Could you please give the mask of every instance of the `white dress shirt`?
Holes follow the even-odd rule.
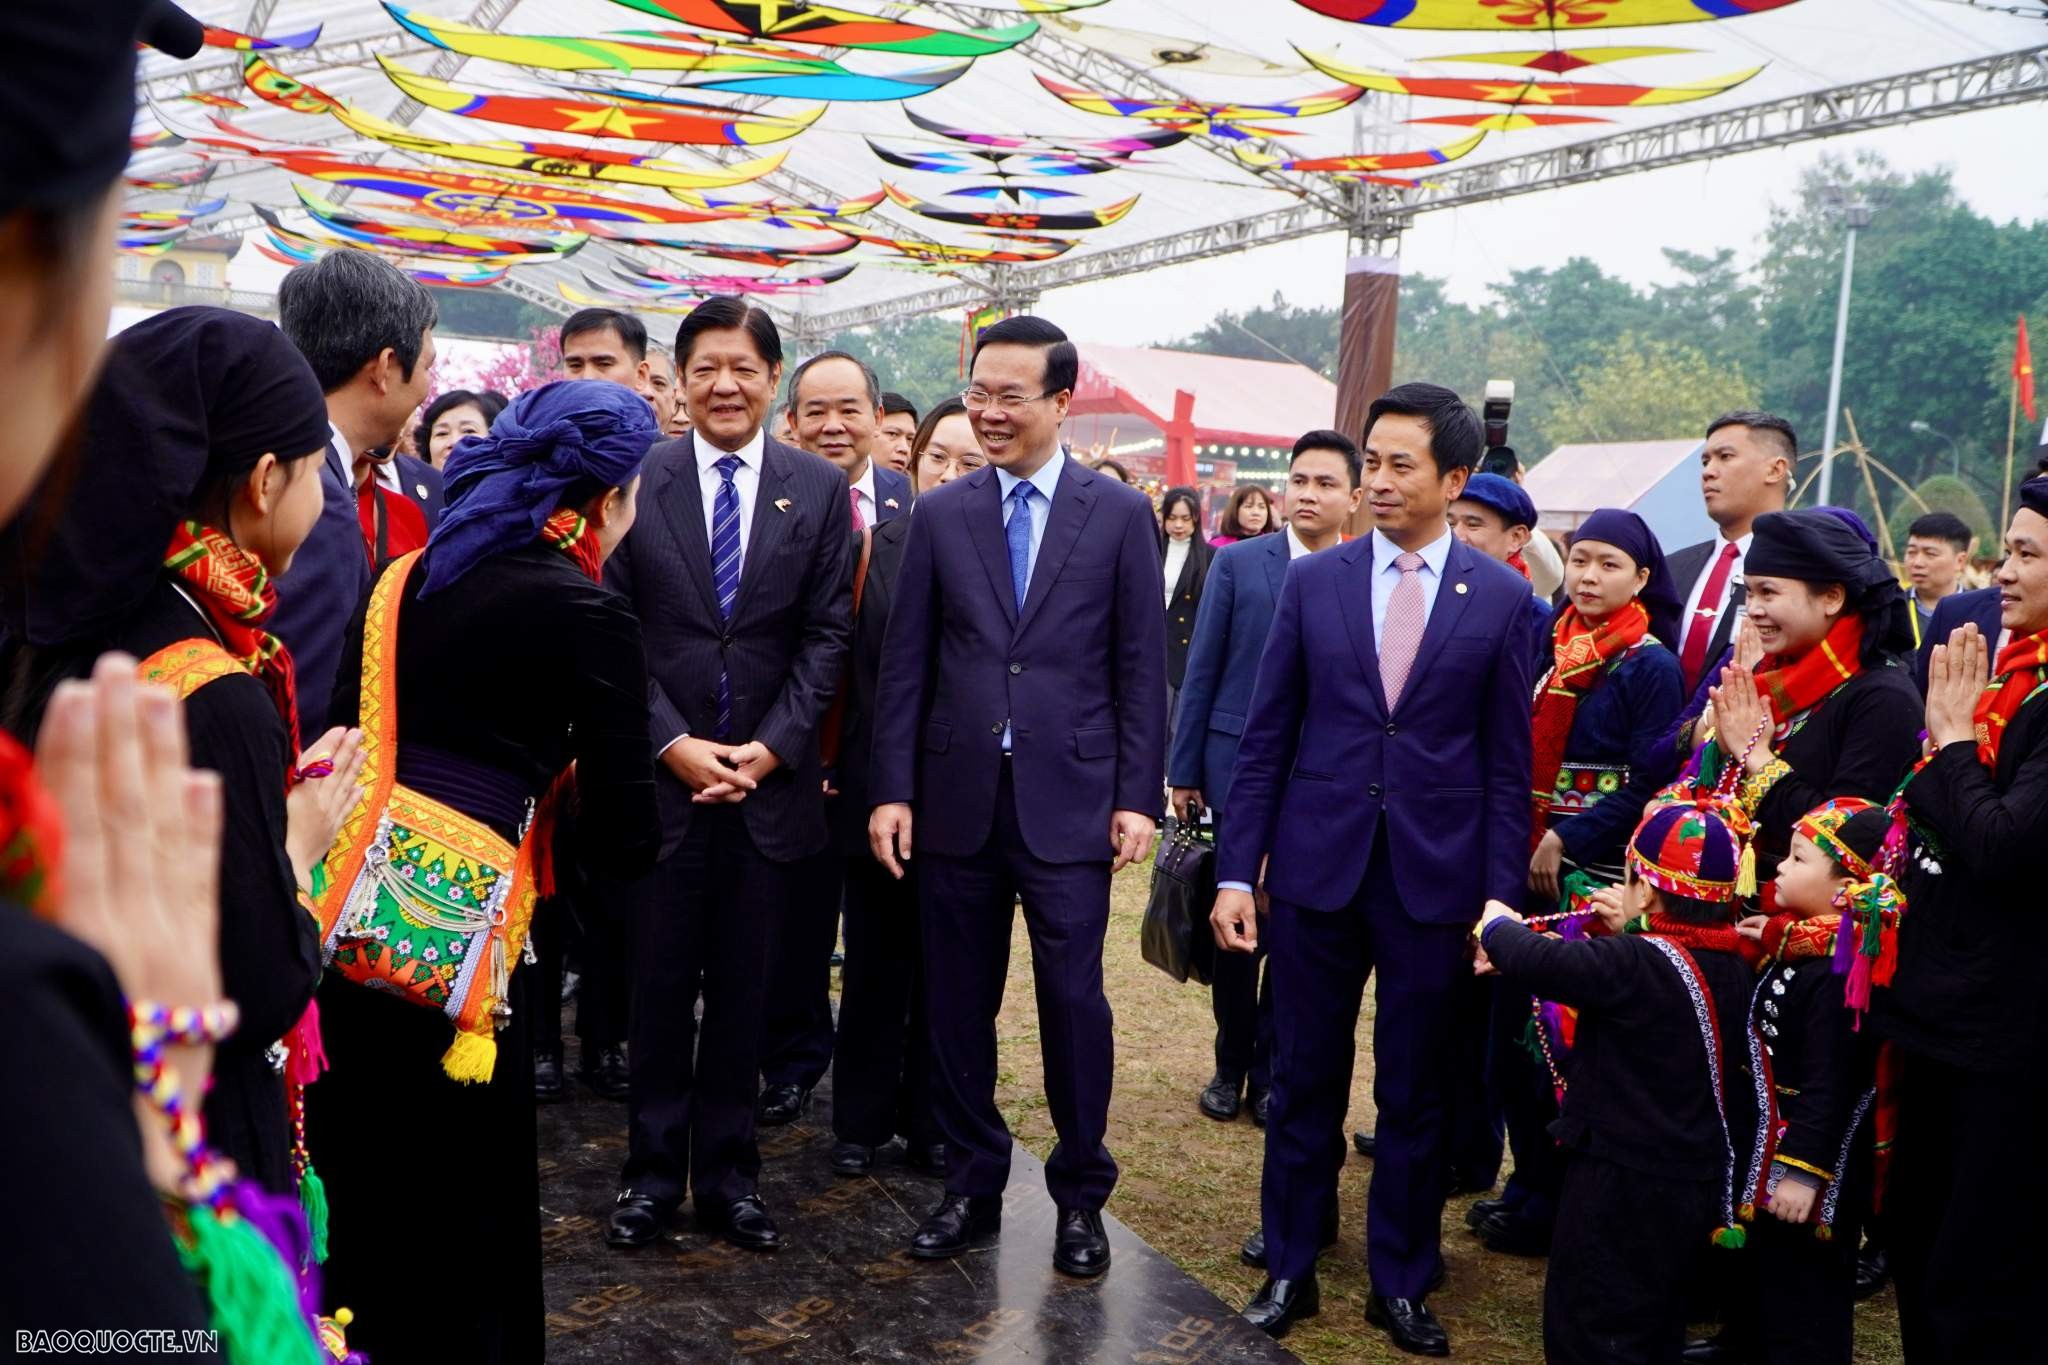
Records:
[[[854,482],[851,487],[860,515],[862,526],[873,529],[877,524],[877,504],[875,492],[875,464],[870,458],[860,479]]]
[[[1163,574],[1164,582],[1164,605],[1170,608],[1174,599],[1178,582],[1191,551],[1192,538],[1175,540],[1169,537],[1166,544]]]
[[[1374,570],[1371,585],[1371,611],[1376,648],[1383,648],[1387,612],[1392,595],[1402,576],[1395,561],[1404,551],[1376,528],[1372,532]],[[1430,617],[1442,580],[1453,537],[1446,526],[1438,539],[1417,551],[1425,562],[1417,574],[1423,597],[1423,618],[1426,623]]]
[[[1067,457],[1062,447],[1027,481],[1020,479],[1006,470],[998,468],[997,476],[1003,500],[1003,519],[1006,529],[1014,509],[1011,495],[1019,483],[1028,482],[1034,491],[1029,497],[1032,513],[1029,554],[1027,561],[1027,586],[1035,570],[1039,551],[1052,508],[1054,494]]]
[[[1304,556],[1313,552],[1301,539],[1290,523],[1283,530],[1288,542],[1288,556],[1290,561]]]
[[[1706,563],[1689,589],[1684,614],[1680,622],[1680,640],[1665,643],[1675,651],[1682,653],[1685,639],[1690,632],[1706,587],[1728,542],[1717,537]],[[1752,532],[1734,542],[1737,548],[1737,556],[1723,589],[1717,609],[1713,612],[1708,637],[1710,643],[1732,601],[1734,584],[1742,581],[1747,554],[1753,542]],[[1702,666],[1711,666],[1714,661],[1709,657]]]
[[[714,528],[716,501],[723,479],[715,465],[729,453],[738,456],[741,462],[733,477],[739,503],[739,535],[743,567],[765,456],[765,434],[758,427],[748,442],[736,451],[727,452],[714,445],[699,432],[693,444],[699,475],[707,544],[715,537]]]
[[[352,490],[354,486],[353,471],[353,452],[348,441],[338,428],[330,422],[331,438],[335,453],[329,462],[330,468],[337,476],[342,487]]]

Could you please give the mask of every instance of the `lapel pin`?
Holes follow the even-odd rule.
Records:
[[[1454,591],[1459,595],[1465,595],[1468,590],[1467,584],[1460,582],[1454,586]]]
[[[887,508],[892,509],[899,509],[899,501],[892,497],[885,500],[883,505]]]
[[[781,498],[774,501],[774,505],[779,512],[787,513],[791,506],[791,500],[787,498]]]
[[[422,500],[429,498],[429,492],[428,488],[424,483],[416,484],[416,494]]]

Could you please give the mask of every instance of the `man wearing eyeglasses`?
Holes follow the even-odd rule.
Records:
[[[945,1194],[910,1241],[911,1256],[946,1259],[997,1235],[1013,1143],[995,1103],[997,1012],[1004,989],[1015,900],[1020,893],[1031,944],[1047,1099],[1059,1140],[1045,1167],[1057,1211],[1054,1267],[1073,1276],[1100,1275],[1110,1260],[1100,1212],[1118,1173],[1104,1142],[1111,1080],[1112,1021],[1101,978],[1111,875],[1147,857],[1162,805],[1166,692],[1162,575],[1149,499],[1069,457],[1058,437],[1078,374],[1078,353],[1059,328],[1034,317],[1012,317],[981,333],[964,402],[990,466],[928,491],[912,519],[882,655],[872,752],[870,841],[880,862],[898,877],[916,848],[936,1094],[947,1154]]]

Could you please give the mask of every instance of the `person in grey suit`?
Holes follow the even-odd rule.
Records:
[[[792,869],[827,843],[817,729],[839,682],[851,635],[852,525],[844,475],[823,459],[767,438],[762,428],[781,374],[782,342],[770,317],[739,298],[709,299],[681,323],[675,343],[694,432],[653,448],[645,468],[639,521],[607,566],[608,581],[636,606],[649,653],[650,710],[663,828],[661,863],[631,894],[630,1145],[606,1239],[616,1247],[656,1242],[689,1187],[700,1222],[743,1249],[773,1250],[783,1241],[759,1196],[755,1114],[766,983],[776,914],[791,892]],[[694,1016],[700,991],[705,1005],[701,1031]]]

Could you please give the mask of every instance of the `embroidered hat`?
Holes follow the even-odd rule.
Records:
[[[1702,794],[1691,800],[1672,800],[1655,806],[1637,828],[1628,848],[1627,863],[1634,874],[1662,892],[1714,904],[1728,904],[1737,900],[1746,849],[1746,821],[1736,818],[1710,795]]]
[[[1889,823],[1883,808],[1860,798],[1838,797],[1809,812],[1795,824],[1794,831],[1812,841],[1846,873],[1859,881],[1869,881],[1873,876]]]

